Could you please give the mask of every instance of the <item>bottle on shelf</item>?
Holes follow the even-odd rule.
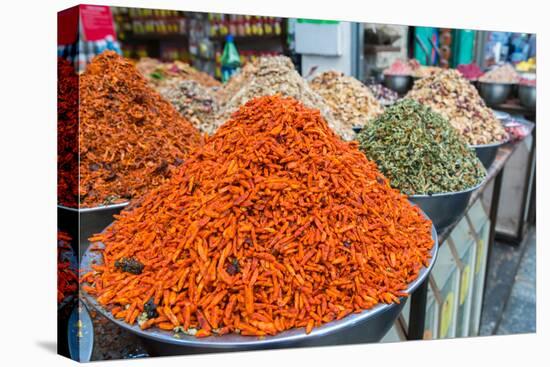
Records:
[[[239,70],[241,65],[240,61],[240,57],[236,47],[233,39],[233,35],[230,34],[226,36],[226,40],[224,48],[221,59],[222,82],[227,82],[233,74],[235,74]]]

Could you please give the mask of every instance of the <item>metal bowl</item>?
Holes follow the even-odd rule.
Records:
[[[80,259],[89,245],[88,238],[94,234],[99,233],[114,221],[113,216],[119,213],[125,207],[130,203],[127,202],[109,205],[105,205],[91,208],[74,208],[58,205],[58,219],[59,227],[69,233],[73,239],[79,238],[79,241],[72,241],[73,248],[79,255]],[[79,249],[74,248],[78,245]]]
[[[383,84],[388,88],[393,90],[399,94],[403,95],[409,91],[412,86],[413,82],[412,77],[407,75],[384,75]]]
[[[340,320],[333,321],[313,329],[310,334],[306,334],[304,328],[291,329],[273,336],[257,337],[232,334],[202,338],[197,338],[187,335],[183,335],[179,338],[174,338],[172,332],[155,328],[143,330],[137,325],[130,325],[120,320],[115,319],[111,313],[97,302],[94,297],[82,291],[82,296],[102,315],[117,325],[141,337],[154,352],[159,355],[188,354],[282,348],[375,342],[380,340],[389,330],[404,306],[405,299],[399,304],[379,304],[368,310],[348,315]],[[427,279],[436,259],[438,248],[437,230],[432,225],[432,237],[434,241],[429,266],[421,269],[417,279],[410,283],[406,290],[409,295]],[[81,268],[84,273],[90,270],[92,263],[101,263],[102,259],[98,251],[87,251],[82,258]]]
[[[509,139],[500,142],[483,145],[471,145],[470,147],[475,149],[476,154],[478,158],[482,163],[486,170],[490,168],[494,161],[496,157],[499,148],[503,145],[507,143]]]
[[[494,83],[484,82],[478,81],[478,85],[480,93],[480,95],[488,106],[495,106],[499,105],[503,103],[507,100],[511,93],[513,84],[499,83]]]
[[[536,107],[536,86],[524,85],[519,85],[518,93],[519,97],[520,104],[525,107],[529,109],[535,109]]]
[[[411,202],[419,206],[427,215],[432,221],[438,233],[440,233],[446,228],[462,217],[468,205],[472,193],[480,187],[483,183],[483,181],[473,187],[459,192],[442,193],[438,193],[430,195],[409,195],[408,197]]]

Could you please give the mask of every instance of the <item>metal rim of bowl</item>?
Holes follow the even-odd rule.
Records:
[[[519,84],[516,82],[494,82],[482,81],[478,79],[479,80],[477,80],[480,85],[496,85],[509,86],[511,87],[517,85]]]
[[[243,336],[236,334],[227,334],[237,340],[228,343],[223,341],[224,336],[213,336],[205,338],[198,338],[186,335],[179,339],[174,337],[172,331],[164,331],[156,328],[143,330],[137,325],[130,325],[115,318],[110,311],[98,304],[94,297],[81,289],[81,296],[103,316],[120,327],[141,337],[159,342],[186,347],[229,349],[244,348],[254,348],[279,345],[291,342],[298,342],[329,335],[362,322],[367,319],[383,313],[399,304],[394,303],[390,304],[380,303],[373,307],[358,313],[353,313],[339,320],[335,320],[315,328],[309,334],[305,334],[305,328],[294,328],[272,336],[259,337],[249,336]],[[426,280],[434,266],[439,249],[438,235],[435,227],[432,222],[431,232],[434,243],[430,253],[430,262],[427,267],[422,267],[416,279],[410,283],[404,292],[410,295]],[[89,261],[89,248],[82,258],[81,267],[85,259]],[[424,217],[432,221],[424,212],[420,210]],[[402,297],[399,302],[405,302],[406,298]]]
[[[468,193],[476,190],[481,187],[484,183],[486,179],[486,177],[484,177],[479,183],[472,187],[464,190],[451,192],[438,193],[434,193],[430,195],[426,194],[421,194],[407,195],[407,197],[412,199],[419,198],[426,198],[437,197],[450,196]]]
[[[492,109],[494,116],[500,121],[509,119],[511,116],[510,114],[504,111],[503,111]]]
[[[506,139],[502,140],[503,141],[493,143],[485,144],[473,145],[469,145],[469,147],[473,149],[482,148],[489,148],[498,147],[504,145],[510,141],[510,137],[509,134],[507,134]]]
[[[105,210],[109,210],[114,209],[123,208],[129,204],[130,202],[128,201],[126,202],[113,204],[96,206],[97,207],[75,208],[69,207],[62,205],[58,204],[58,208],[69,211],[79,213],[87,213]]]

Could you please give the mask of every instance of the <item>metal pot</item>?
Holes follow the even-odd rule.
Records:
[[[119,213],[122,209],[128,205],[128,202],[116,204],[107,205],[90,208],[74,208],[58,205],[58,219],[59,227],[69,233],[74,239],[79,238],[79,241],[72,241],[74,251],[79,253],[80,259],[89,245],[88,238],[93,235],[102,231],[113,222],[114,218],[113,216]],[[78,245],[79,249],[74,248]]]
[[[351,314],[340,320],[336,320],[313,329],[310,334],[306,334],[304,328],[291,329],[273,336],[257,337],[232,334],[202,338],[187,335],[183,335],[179,338],[175,338],[172,332],[155,328],[143,330],[137,325],[130,325],[120,320],[115,319],[110,312],[98,303],[95,298],[82,291],[83,297],[102,315],[120,327],[143,338],[149,348],[153,353],[161,355],[192,354],[210,352],[220,352],[299,347],[372,342],[379,341],[390,329],[405,304],[405,299],[399,304],[379,304],[372,308],[359,313]],[[407,286],[406,292],[410,294],[427,279],[436,259],[438,248],[437,230],[432,225],[432,237],[434,241],[429,266],[422,268],[417,278]],[[92,263],[101,264],[102,260],[101,255],[96,251],[86,251],[82,259],[81,268],[84,273],[89,272]]]
[[[409,91],[413,84],[412,77],[407,75],[384,75],[383,84],[388,88],[393,90],[399,94],[403,95]]]
[[[493,163],[500,147],[508,142],[508,138],[507,140],[500,142],[483,145],[475,145],[469,146],[475,149],[476,154],[478,158],[482,163],[485,169],[489,169]]]
[[[520,104],[525,107],[529,109],[535,109],[536,107],[536,86],[524,85],[519,85],[519,89],[518,92]]]
[[[420,207],[432,221],[438,233],[440,233],[446,228],[462,217],[468,205],[471,194],[481,186],[483,182],[482,182],[473,187],[463,191],[446,193],[438,193],[430,195],[409,195],[408,197],[410,201]]]
[[[494,83],[484,82],[478,81],[478,85],[480,93],[480,95],[488,106],[495,106],[499,105],[503,103],[507,100],[510,95],[512,88],[513,84],[499,83]]]

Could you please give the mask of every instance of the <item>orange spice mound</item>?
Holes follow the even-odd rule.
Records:
[[[191,149],[202,143],[202,138],[197,130],[175,110],[173,106],[152,89],[132,64],[112,51],[106,51],[94,58],[80,78],[80,204],[85,207],[127,201],[164,182],[174,167],[182,163]]]
[[[122,212],[112,226],[90,240],[103,242],[96,247],[103,257],[103,262],[92,266],[93,271],[83,276],[83,289],[109,308],[115,317],[134,325],[136,320],[143,329],[151,327],[188,333],[200,337],[236,332],[245,335],[273,335],[291,328],[305,327],[308,334],[314,327],[372,307],[379,303],[398,303],[409,283],[415,279],[423,265],[427,265],[433,243],[430,222],[397,191],[391,187],[373,163],[357,149],[357,143],[345,143],[331,131],[317,110],[308,109],[294,99],[270,96],[253,99],[245,104],[200,148],[196,150],[166,184],[145,195],[134,208]],[[119,263],[131,260],[142,265],[143,269],[121,268]]]

